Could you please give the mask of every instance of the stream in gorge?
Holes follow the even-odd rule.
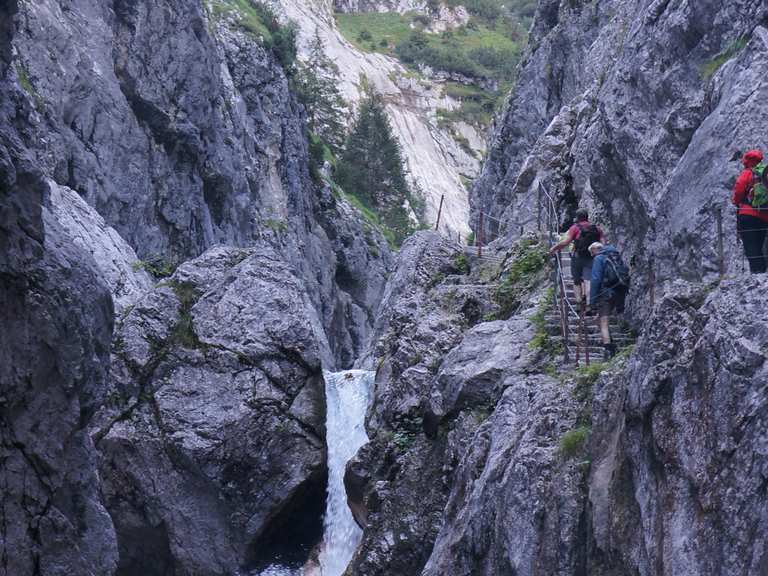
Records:
[[[325,389],[327,409],[326,420],[326,431],[328,476],[327,499],[323,525],[323,537],[320,545],[319,566],[308,567],[297,569],[274,565],[258,573],[258,576],[341,576],[348,565],[361,538],[363,532],[356,523],[348,506],[344,480],[346,464],[368,440],[365,428],[365,417],[372,396],[374,371],[350,370],[336,373],[325,372]]]

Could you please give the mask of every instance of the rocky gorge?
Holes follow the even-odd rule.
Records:
[[[489,153],[469,198],[473,212],[487,212],[483,257],[436,232],[419,231],[396,252],[363,214],[311,174],[304,113],[276,52],[247,30],[215,17],[209,3],[177,0],[7,0],[0,3],[0,297],[0,575],[232,575],[317,572],[324,556],[323,527],[329,471],[327,372],[361,367],[371,379],[365,442],[345,467],[347,503],[362,532],[346,576],[637,575],[768,575],[768,279],[743,273],[727,199],[739,151],[766,146],[761,114],[768,99],[768,6],[755,1],[713,2],[540,0],[515,84],[489,143]],[[548,202],[563,222],[579,207],[589,207],[632,263],[633,286],[627,318],[638,339],[613,361],[579,369],[564,361],[548,325],[550,277],[537,224]],[[721,213],[727,270],[720,276],[715,228]],[[342,2],[341,10],[381,9],[377,2]]]

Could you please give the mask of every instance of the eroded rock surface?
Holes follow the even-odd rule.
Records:
[[[611,241],[619,244],[635,265],[637,285],[644,286],[681,277],[697,281],[718,272],[717,213],[721,211],[727,268],[737,273],[739,252],[729,200],[731,183],[740,170],[739,152],[762,144],[762,130],[758,121],[768,97],[764,71],[768,63],[768,9],[763,3],[746,2],[682,4],[649,0],[637,3],[619,0],[594,4],[553,1],[540,1],[527,52],[507,109],[495,133],[484,168],[470,198],[474,215],[480,209],[501,220],[486,219],[486,236],[519,235],[520,225],[536,226],[535,212],[549,203],[539,184],[551,195],[562,220],[569,221],[578,205],[590,208],[595,218],[607,227]],[[635,296],[647,307],[647,290],[639,289]]]
[[[330,353],[320,322],[298,277],[273,250],[216,248],[185,264],[167,281],[141,299],[120,322],[116,335],[112,403],[101,416],[97,435],[104,500],[114,520],[120,547],[120,573],[166,574],[168,569],[184,573],[231,574],[233,567],[255,565],[274,554],[261,540],[270,537],[273,522],[288,508],[294,515],[296,535],[302,522],[315,522],[320,531],[325,471],[324,416],[322,361],[330,362]],[[148,539],[154,546],[148,553],[142,549]]]
[[[67,230],[45,215],[51,192],[18,133],[29,129],[30,105],[15,83],[15,74],[10,59],[16,1],[0,4],[0,215],[0,318],[3,328],[0,338],[0,573],[4,576],[31,575],[112,574],[118,561],[114,527],[100,499],[95,453],[87,427],[106,392],[113,310],[110,296],[90,255],[79,247]]]
[[[596,391],[594,407],[594,436],[589,490],[592,509],[594,562],[606,574],[763,574],[768,568],[766,488],[768,484],[768,349],[768,318],[761,294],[768,285],[765,279],[745,278],[726,282],[709,294],[698,286],[680,284],[658,305],[624,375],[606,381]]]

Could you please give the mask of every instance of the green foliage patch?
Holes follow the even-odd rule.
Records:
[[[471,21],[469,25],[437,34],[428,33],[424,30],[431,18],[414,12],[405,13],[370,13],[336,14],[336,22],[343,36],[360,50],[371,52],[378,52],[398,57],[407,64],[429,66],[434,69],[463,74],[467,76],[489,78],[509,78],[518,64],[526,35],[521,26],[499,26],[500,20],[478,19]]]
[[[575,428],[565,433],[562,437],[559,444],[560,454],[566,459],[571,459],[582,454],[591,433],[591,426],[583,425]]]
[[[424,201],[408,182],[400,145],[394,134],[381,96],[369,89],[361,104],[358,116],[353,126],[344,151],[337,164],[335,179],[341,189],[352,195],[366,212],[375,213],[383,226],[391,232],[396,246],[417,229],[406,207],[406,201],[419,217],[423,217]]]
[[[196,349],[205,349],[205,345],[200,341],[194,329],[194,323],[192,315],[192,309],[199,299],[200,295],[196,288],[192,284],[183,282],[171,281],[166,284],[173,290],[180,302],[179,318],[170,333],[169,342],[185,348]]]
[[[458,253],[455,258],[453,263],[455,268],[459,274],[464,275],[469,274],[470,270],[469,262],[467,256],[464,252]]]
[[[213,16],[219,18],[234,16],[237,24],[240,28],[251,35],[274,53],[285,70],[289,73],[293,68],[297,54],[298,26],[292,22],[285,25],[281,24],[276,14],[269,5],[255,0],[214,0],[211,5]]]
[[[543,245],[538,240],[530,239],[524,239],[516,247],[511,266],[503,276],[499,285],[494,294],[494,299],[499,307],[499,318],[508,318],[520,304],[522,296],[527,293],[541,281],[541,273],[546,264],[546,251]]]
[[[131,268],[135,271],[143,270],[156,278],[166,278],[172,276],[176,269],[177,265],[172,261],[162,256],[149,257],[147,260],[140,260],[133,263]]]
[[[700,76],[705,80],[709,79],[729,60],[738,54],[748,44],[748,37],[740,37],[727,46],[725,50],[710,61],[705,63],[700,66]]]

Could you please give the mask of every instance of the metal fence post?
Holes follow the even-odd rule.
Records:
[[[441,197],[437,216],[437,220],[435,226],[435,231],[438,231],[444,200],[444,193]]]
[[[484,214],[481,210],[479,219],[478,240],[478,257],[482,257],[483,229],[484,231]]]
[[[718,206],[715,213],[717,230],[717,238],[718,262],[720,278],[722,280],[725,275],[724,244],[723,231],[722,208]]]

